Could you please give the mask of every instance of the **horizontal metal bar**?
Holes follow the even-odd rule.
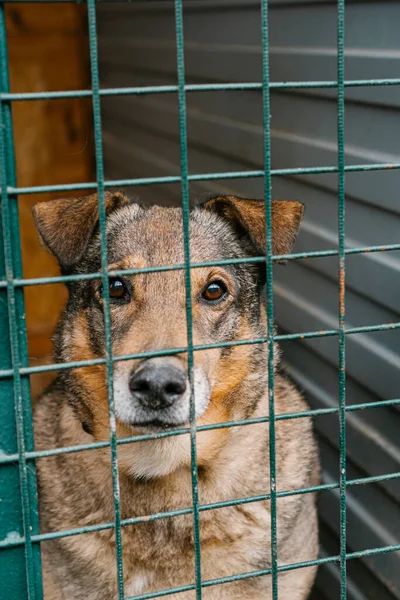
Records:
[[[109,446],[109,442],[106,441],[102,442],[96,442],[89,444],[81,445],[38,451],[26,452],[26,459],[34,459],[47,457],[62,454],[78,452],[85,450],[94,450],[100,448],[104,448]],[[126,437],[117,439],[117,444],[124,444],[140,442],[187,434],[191,433],[189,428],[181,428],[157,433],[145,434]],[[259,417],[236,421],[232,421],[206,425],[196,427],[196,431],[206,431],[216,429],[221,429],[269,422],[269,417]],[[286,420],[292,418],[300,418],[308,416],[315,416],[325,414],[337,413],[338,409],[334,408],[328,408],[276,415],[275,420]],[[16,452],[15,454],[3,456],[0,457],[0,465],[13,463],[18,461],[19,456]],[[400,403],[400,399],[394,402]]]
[[[85,3],[85,0],[2,0],[3,3],[8,4],[18,4],[22,3],[33,4],[37,3],[52,4],[68,3],[72,4],[76,3],[81,4]],[[170,0],[96,0],[96,3],[102,4],[109,3],[115,3],[119,4],[128,3],[134,4],[135,2],[140,3],[164,2],[167,3],[172,1]]]
[[[338,329],[330,329],[332,330],[311,331],[313,332],[298,333],[278,335],[274,336],[274,340],[279,341],[283,341],[301,339],[305,339],[331,336],[338,335],[339,331]],[[347,335],[361,333],[366,333],[399,329],[400,327],[400,322],[394,322],[392,323],[348,328],[343,332]]]
[[[58,363],[33,367],[21,367],[19,370],[20,375],[28,375],[53,371],[57,371],[106,364],[106,358],[104,358]],[[113,362],[154,357],[168,356],[185,353],[188,351],[187,347],[179,347],[117,356],[112,357]],[[222,342],[198,345],[193,346],[193,351],[201,351],[219,348],[228,348],[241,345],[248,345],[264,343],[268,343],[269,339],[268,337],[255,338],[238,340],[231,342]],[[338,329],[324,330],[287,334],[272,336],[275,341],[281,341],[327,337],[338,335],[339,331]],[[400,328],[400,322],[389,323],[351,328],[345,329],[345,334],[369,333],[372,332],[394,330]],[[12,377],[15,372],[11,369],[0,370],[0,379]]]
[[[111,522],[104,523],[66,530],[39,534],[32,536],[32,542],[36,543],[78,535],[113,529],[115,524]],[[192,514],[193,506],[188,508],[173,510],[121,520],[121,526],[126,527],[157,520],[182,516]],[[199,505],[199,511],[206,511],[213,510],[246,504],[265,501],[270,499],[270,493],[260,495]],[[320,484],[320,485],[281,491],[277,491],[277,497],[288,497],[297,495],[301,495],[339,489],[339,483]],[[346,481],[346,486],[365,485],[387,481],[400,478],[400,472],[354,479]],[[0,550],[25,544],[22,535],[20,538],[11,540],[7,539],[0,541]]]
[[[88,444],[71,446],[35,451],[26,452],[26,460],[34,460],[58,455],[98,449],[107,448],[111,444],[107,441],[89,443]],[[117,439],[117,445],[134,443],[182,435],[190,433],[189,428],[180,428],[162,432],[138,435],[131,436]],[[269,422],[269,417],[263,417],[253,418],[237,421],[232,421],[199,426],[196,427],[196,431],[204,431],[257,424]],[[297,418],[314,417],[318,416],[338,413],[338,408],[323,408],[321,409],[312,409],[305,411],[280,414],[275,415],[275,421]],[[395,399],[350,405],[346,406],[346,412],[352,412],[360,410],[379,408],[400,405],[400,398]],[[0,466],[7,464],[17,463],[20,455],[16,454],[4,455],[3,453],[0,457]]]
[[[60,90],[62,91],[11,93],[0,93],[0,101],[29,101],[92,97],[92,90]],[[111,88],[106,88],[99,91],[100,96],[115,96],[161,94],[177,93],[178,89],[177,85],[159,85],[157,86],[146,86]],[[262,90],[262,83],[256,82],[241,82],[237,83],[185,84],[185,92],[232,91],[247,91]],[[284,82],[270,82],[269,87],[272,90],[324,89],[337,88],[337,81],[286,81]],[[385,79],[371,79],[349,80],[344,82],[345,87],[362,87],[395,86],[400,85],[400,78],[387,78]]]
[[[16,188],[8,187],[7,192],[12,195],[17,194],[57,193],[67,191],[73,191],[97,189],[97,182],[85,182],[87,183],[61,184],[55,185],[22,187]],[[177,184],[181,183],[181,178],[179,174],[175,176],[166,176],[142,178],[113,180],[105,181],[104,184],[105,188],[133,187],[144,185]],[[189,175],[189,181],[205,181],[229,179],[242,179],[263,176],[263,170],[254,170],[250,171],[243,171],[199,174]]]
[[[75,275],[25,279],[14,279],[12,283],[15,287],[55,284],[77,281],[101,279],[102,274],[98,272],[97,273],[79,274]],[[170,271],[185,269],[185,264],[174,264],[169,266],[160,266],[140,268],[116,270],[109,270],[109,276],[111,277]],[[255,257],[236,258],[195,263],[191,263],[190,268],[198,268],[252,263],[250,264],[265,262],[266,256]],[[274,262],[315,258],[321,258],[337,256],[338,250],[323,250],[318,251],[294,253],[283,255],[275,255],[271,257]],[[400,250],[400,244],[396,244],[377,246],[370,246],[355,248],[350,248],[345,250],[345,255],[380,252],[386,252]],[[0,284],[0,288],[7,288],[7,281],[1,279]]]
[[[254,571],[246,573],[202,581],[202,587],[208,587],[258,577],[272,575],[272,569],[263,569],[265,570]],[[339,562],[341,558],[338,554],[334,556],[324,557],[308,561],[277,566],[277,573],[282,572],[330,563]],[[145,594],[133,596],[125,600],[148,600],[155,598],[181,593],[195,589],[195,585],[191,584],[184,586],[176,587]],[[400,548],[400,544],[349,553],[344,556],[345,560],[350,560],[385,553],[398,551]]]
[[[68,3],[75,4],[73,3],[81,4],[84,2],[81,0],[1,0],[6,4],[18,4],[22,3],[33,4],[38,3],[51,4]],[[132,3],[136,2],[140,3],[144,2],[148,3],[155,2],[169,2],[172,0],[96,0],[96,3]]]
[[[346,329],[344,333],[347,334],[367,333],[381,331],[395,330],[400,328],[400,322],[392,322],[394,323],[381,324],[373,326],[366,326],[354,327]]]
[[[82,183],[18,187],[7,186],[7,193],[11,195],[52,193],[67,192],[83,190],[97,189],[97,182],[88,182]],[[105,188],[120,187],[131,187],[143,185],[151,185],[180,183],[182,178],[179,175],[175,176],[166,176],[117,180],[109,180],[104,182]],[[248,171],[239,171],[212,173],[196,174],[188,176],[189,181],[205,181],[256,178],[264,176],[264,170],[252,170]],[[325,167],[315,167],[272,169],[271,176],[297,176],[304,175],[338,173],[338,166],[327,166]],[[344,172],[375,171],[400,169],[400,163],[373,163],[369,164],[347,165]]]

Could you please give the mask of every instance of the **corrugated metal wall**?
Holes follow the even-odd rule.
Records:
[[[98,9],[101,81],[103,87],[176,83],[173,4],[167,1],[130,5],[101,5]],[[246,0],[216,1],[184,2],[187,83],[261,81],[260,3]],[[103,99],[104,147],[107,177],[112,179],[179,174],[179,135],[177,98],[175,94]],[[189,172],[194,173],[263,169],[261,92],[189,93],[188,99]],[[270,1],[271,81],[336,79],[336,6],[335,2]],[[272,168],[337,165],[335,90],[274,91],[271,98]],[[337,258],[297,261],[275,269],[277,319],[282,331],[296,332],[337,327]],[[346,2],[346,79],[400,77],[400,2]],[[346,164],[400,162],[400,87],[346,88]],[[399,243],[400,231],[400,171],[350,173],[346,175],[346,234],[348,247]],[[349,327],[399,321],[400,293],[400,252],[348,256],[347,261],[347,313]],[[400,396],[400,331],[352,335],[347,338],[347,400],[349,404],[391,399]],[[400,471],[400,411],[390,407],[353,412],[348,415],[348,478]],[[356,486],[348,490],[348,551],[400,543],[400,484],[397,480],[376,485]],[[297,198],[307,204],[305,221],[296,248],[301,251],[337,248],[337,175],[322,175],[273,178],[274,198]],[[289,373],[303,389],[313,408],[338,406],[337,339],[325,338],[283,344],[284,358]],[[400,600],[400,553],[391,553],[349,562],[348,600]],[[338,481],[338,430],[337,415],[316,418],[325,482]],[[322,554],[339,553],[339,493],[327,491],[320,496]],[[262,197],[263,179],[204,182],[190,186],[193,198],[212,191],[231,192],[250,197]],[[339,599],[339,576],[337,564],[320,568],[315,599]],[[169,204],[180,202],[178,184],[130,189],[145,201]]]

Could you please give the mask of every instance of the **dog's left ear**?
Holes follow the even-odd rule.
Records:
[[[33,215],[40,239],[44,247],[56,257],[63,268],[70,268],[82,258],[99,219],[98,210],[98,200],[97,193],[87,197],[64,199],[59,199],[38,203],[33,208]],[[119,192],[105,192],[105,207],[107,215],[122,206],[133,203],[130,199]]]
[[[245,233],[253,243],[258,254],[264,254],[266,249],[265,201],[240,198],[233,196],[216,196],[202,204],[201,208],[215,212],[226,219],[241,233]],[[289,254],[294,243],[304,211],[304,205],[297,201],[279,201],[273,200],[271,208],[272,218],[272,249],[274,255]]]

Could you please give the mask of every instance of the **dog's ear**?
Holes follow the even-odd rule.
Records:
[[[82,258],[99,219],[97,193],[86,197],[67,199],[60,199],[38,203],[33,208],[33,217],[43,246],[57,258],[61,266],[67,268],[72,266]],[[106,215],[108,215],[117,208],[133,202],[120,192],[111,193],[106,191],[105,196]]]
[[[241,233],[245,232],[254,244],[256,251],[260,254],[265,254],[266,248],[265,202],[261,200],[244,199],[233,196],[216,196],[202,204],[201,208],[215,212],[225,218]],[[286,254],[290,252],[296,237],[304,211],[304,205],[297,201],[277,201],[273,200],[271,208],[272,218],[272,249],[274,255]]]

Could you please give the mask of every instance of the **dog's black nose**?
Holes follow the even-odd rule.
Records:
[[[143,407],[154,410],[159,410],[164,409],[170,406],[182,396],[186,390],[187,382],[187,377],[185,372],[181,369],[173,365],[168,364],[162,365],[152,365],[151,363],[141,368],[137,371],[132,373],[129,386],[132,394],[140,403]]]

